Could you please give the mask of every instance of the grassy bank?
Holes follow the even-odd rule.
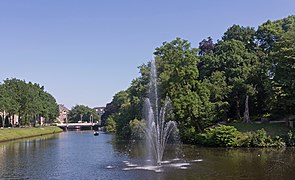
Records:
[[[36,128],[18,128],[0,129],[0,142],[8,141],[13,140],[25,138],[31,137],[44,135],[49,134],[62,132],[62,129],[61,129],[57,127],[40,127]]]
[[[287,135],[287,133],[293,129],[289,127],[284,123],[267,123],[263,124],[251,123],[244,123],[238,122],[240,123],[233,123],[227,124],[233,126],[239,131],[242,132],[254,132],[263,128],[267,133],[269,135],[273,137],[278,136],[282,137]]]

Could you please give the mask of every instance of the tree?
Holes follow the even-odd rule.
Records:
[[[202,131],[205,127],[209,125],[214,117],[212,110],[212,104],[209,100],[209,91],[205,85],[199,79],[199,73],[197,65],[198,61],[198,53],[197,49],[191,47],[190,43],[188,41],[178,38],[168,43],[163,43],[162,47],[156,48],[155,54],[156,56],[156,62],[158,66],[159,81],[161,92],[161,97],[163,100],[167,96],[171,99],[173,107],[174,119],[177,121],[183,140],[190,141],[194,133]]]
[[[40,88],[39,93],[40,99],[42,103],[41,102],[40,111],[40,115],[44,117],[48,120],[53,120],[59,115],[59,111],[58,106],[54,97],[50,94],[42,90],[44,88]]]
[[[293,27],[295,26],[295,16],[293,15],[286,18],[281,19],[273,22],[269,20],[258,27],[258,29],[256,33],[257,40],[259,44],[259,47],[264,51],[268,53],[270,53],[273,49],[277,41],[278,42],[280,40],[284,33],[288,32]]]
[[[255,37],[255,32],[256,32],[254,28],[252,27],[246,27],[240,26],[236,24],[227,29],[227,30],[224,34],[222,38],[223,41],[236,40],[242,42],[248,50],[253,50],[256,48]]]
[[[229,117],[236,119],[241,119],[241,110],[243,106],[241,105],[243,101],[244,102],[247,95],[253,95],[255,92],[255,88],[251,81],[252,74],[255,70],[257,62],[257,58],[254,54],[249,52],[241,41],[235,40],[229,40],[225,41],[221,41],[217,44],[216,49],[217,60],[213,64],[215,71],[223,72],[226,78],[226,83],[231,90],[228,95],[228,101],[230,105]]]
[[[270,55],[270,59],[271,58],[275,65],[274,76],[272,80],[273,90],[272,88],[274,94],[273,98],[274,112],[288,116],[294,115],[295,109],[295,81],[294,83],[295,75],[295,26],[293,29],[284,34],[281,38],[276,44],[273,51]]]
[[[70,111],[69,112],[69,122],[73,122],[84,121],[90,122],[92,119],[92,117],[94,121],[97,120],[99,120],[99,117],[95,110],[87,106],[83,105],[75,105],[77,106],[72,107]]]
[[[199,44],[199,50],[200,48],[199,55],[204,56],[202,55],[207,54],[211,52],[214,52],[215,48],[215,44],[213,43],[213,39],[210,37],[206,38],[208,39],[203,39]]]
[[[228,96],[231,91],[231,87],[227,85],[226,78],[224,71],[214,71],[209,77],[203,80],[207,87],[210,91],[210,100],[214,105],[214,110],[216,114],[215,121],[215,122],[224,121],[227,119],[227,115],[229,107]]]
[[[294,39],[295,15],[276,21],[268,21],[260,26],[256,32],[254,28],[235,25],[228,28],[221,39],[216,43],[209,37],[201,41],[198,48],[193,48],[188,41],[177,38],[170,42],[165,42],[159,47],[154,52],[158,75],[159,94],[162,103],[167,96],[172,100],[173,112],[169,118],[177,121],[182,139],[189,143],[195,138],[195,134],[216,122],[227,120],[241,120],[244,114],[244,122],[250,122],[250,118],[255,119],[271,115],[280,114],[290,116],[294,112],[295,100],[293,77],[294,66]],[[116,94],[111,103],[107,105],[106,116],[113,120],[117,133],[127,137],[131,134],[130,126],[134,125],[135,119],[140,120],[142,115],[141,111],[144,99],[147,95],[150,64],[140,66],[141,76],[133,80],[130,87],[126,90]]]
[[[45,117],[47,120],[56,118],[58,114],[58,107],[55,100],[53,96],[48,93],[44,91],[44,87],[40,87],[40,85],[31,83],[32,82],[26,83],[25,81],[13,78],[14,79],[6,79],[0,87],[1,94],[0,95],[0,111],[5,111],[9,117],[13,117],[18,114],[21,125],[30,125],[32,120],[34,124],[35,122],[40,120],[40,117]],[[14,124],[14,119],[12,119],[12,124]]]
[[[281,88],[282,87],[278,81],[282,76],[276,74],[282,70],[278,62],[282,63],[279,58],[286,60],[283,54],[288,52],[283,52],[284,47],[284,41],[287,41],[288,46],[289,44],[291,48],[292,46],[291,40],[287,38],[288,36],[293,37],[289,32],[294,31],[295,23],[295,16],[293,15],[286,18],[274,21],[269,20],[258,27],[258,29],[255,35],[259,46],[257,53],[260,61],[260,66],[258,69],[258,74],[261,75],[256,77],[255,81],[258,92],[256,98],[257,96],[257,105],[254,111],[263,110],[257,113],[272,115],[272,118],[282,118],[281,114],[282,115],[285,113],[283,109],[279,110],[281,108],[286,107],[283,105],[279,105],[284,102],[281,98],[280,102],[277,101],[280,96]],[[283,74],[287,74],[286,71]],[[286,70],[288,69],[282,68]]]

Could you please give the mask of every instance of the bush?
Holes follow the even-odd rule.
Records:
[[[196,139],[196,143],[208,146],[232,147],[240,146],[243,147],[281,147],[285,146],[285,141],[284,143],[283,139],[278,136],[274,137],[276,138],[271,138],[271,136],[267,135],[266,131],[264,129],[258,130],[255,132],[248,132],[242,133],[238,131],[235,127],[231,126],[230,126],[221,125],[216,127],[207,129],[204,133],[197,135]]]
[[[252,146],[257,147],[265,147],[269,146],[270,142],[271,144],[271,140],[270,136],[267,136],[267,134],[265,130],[263,129],[259,130],[257,130],[255,134],[254,132],[252,139],[251,138]]]
[[[131,120],[129,123],[129,126],[131,130],[132,137],[130,138],[135,139],[143,139],[144,135],[144,130],[143,130],[145,126],[145,121],[143,120],[133,119],[135,120]]]
[[[200,138],[198,137],[202,134],[197,134],[197,133],[194,127],[189,127],[191,128],[186,128],[186,130],[184,131],[180,131],[180,135],[182,142],[190,144],[196,144],[194,143],[199,144],[197,143],[202,144],[203,141],[198,139]]]
[[[112,118],[114,117],[109,117],[107,120],[106,132],[111,133],[115,133],[116,131],[116,123],[114,119]]]
[[[250,132],[244,132],[246,133],[242,133],[240,134],[238,146],[249,147],[253,146],[252,145],[252,139],[254,135],[254,133]]]
[[[251,146],[254,147],[278,147],[285,146],[285,144],[283,140],[278,136],[274,137],[276,138],[271,138],[271,136],[267,135],[266,131],[263,129],[256,131],[251,138]]]
[[[287,134],[287,141],[286,141],[289,147],[290,146],[294,146],[295,144],[295,138],[294,133],[290,130]]]
[[[240,135],[240,133],[235,127],[231,126],[230,126],[221,125],[216,127],[207,129],[206,128],[205,133],[201,134],[198,136],[197,137],[198,142],[200,142],[205,145],[213,146],[228,147],[233,147],[238,145],[238,139]]]

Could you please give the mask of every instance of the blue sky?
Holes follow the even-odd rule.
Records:
[[[113,94],[129,87],[131,80],[139,76],[137,67],[153,58],[154,49],[160,46],[165,41],[170,41],[178,37],[189,40],[195,47],[203,39],[211,35],[215,41],[220,38],[227,28],[234,24],[255,27],[268,20],[277,20],[295,14],[295,1],[287,0],[249,0],[245,1],[227,0],[213,0],[207,1],[189,0],[77,0],[0,0],[0,81],[13,77],[37,83],[44,85],[46,90],[54,96],[58,103],[64,104],[69,108],[77,104],[83,104],[91,107],[102,106],[111,101]]]

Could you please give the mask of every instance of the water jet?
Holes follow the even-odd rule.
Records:
[[[146,148],[148,152],[148,158],[154,160],[159,167],[161,165],[165,148],[169,139],[177,134],[177,127],[175,121],[168,121],[167,118],[168,113],[170,113],[171,109],[171,102],[169,98],[166,98],[164,102],[162,102],[162,107],[160,106],[161,100],[158,95],[157,72],[156,67],[155,60],[152,60],[151,63],[150,77],[149,90],[149,94],[145,101],[144,108],[144,113],[145,117],[144,118],[146,123],[145,126],[144,131],[146,142]]]

